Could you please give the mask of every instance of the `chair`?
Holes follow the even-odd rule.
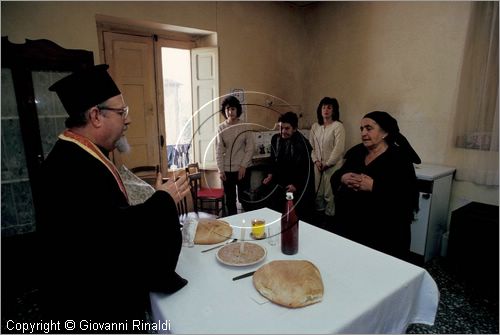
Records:
[[[139,166],[131,168],[130,167],[130,171],[136,175],[138,177],[145,181],[149,184],[154,186],[156,181],[156,177],[157,167],[155,166]]]
[[[209,213],[198,211],[198,208],[196,200],[196,187],[192,187],[193,183],[192,179],[197,180],[201,175],[201,173],[194,173],[196,174],[189,175],[190,189],[191,192],[180,201],[177,205],[177,209],[179,217],[180,222],[183,223],[188,219],[192,218],[195,219],[215,219],[219,216]],[[191,196],[191,200],[187,199]]]
[[[187,200],[187,196],[184,197],[184,198],[179,201],[177,205],[177,209],[179,217],[179,219],[181,223],[185,221],[184,220],[191,216],[189,212],[188,204]]]
[[[137,166],[130,169],[130,171],[149,184],[153,186],[155,186],[157,175],[158,170],[159,172],[159,167],[158,165],[156,166]],[[168,180],[168,178],[164,177],[163,178],[163,182],[169,181]]]
[[[219,217],[223,215],[225,204],[223,188],[201,187],[201,179],[202,173],[200,172],[198,163],[191,163],[186,168],[186,173],[188,174],[192,192],[193,202],[195,212],[203,211],[207,211]]]

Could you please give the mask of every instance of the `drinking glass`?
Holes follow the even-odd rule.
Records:
[[[182,230],[182,245],[186,247],[193,247],[194,245],[194,240],[196,232],[197,223],[198,223],[196,219],[192,218],[188,218],[184,220]]]
[[[276,246],[278,242],[279,235],[279,231],[278,226],[275,222],[274,224],[269,224],[267,227],[267,238],[268,244],[272,246]]]
[[[261,239],[265,238],[265,224],[267,222],[263,219],[253,219],[252,222],[252,237],[255,239]]]

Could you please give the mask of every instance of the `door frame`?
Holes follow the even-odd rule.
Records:
[[[158,123],[158,134],[160,143],[160,163],[162,174],[167,176],[168,170],[168,166],[165,138],[165,118],[164,113],[158,113],[164,110],[163,96],[163,87],[156,84],[163,82],[161,66],[161,46],[165,46],[177,48],[192,49],[199,47],[217,46],[217,32],[202,30],[194,28],[183,27],[166,24],[114,17],[111,16],[96,14],[96,20],[99,49],[99,56],[101,60],[105,60],[104,37],[104,32],[108,32],[153,38],[153,52],[155,72],[155,83],[156,111]]]

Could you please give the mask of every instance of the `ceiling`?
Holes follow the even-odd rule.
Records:
[[[307,7],[316,3],[320,1],[283,1],[286,3],[293,6],[302,8]]]

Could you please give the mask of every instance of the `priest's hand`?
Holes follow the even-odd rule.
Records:
[[[179,176],[175,176],[175,175],[171,178],[165,183],[162,182],[162,178],[161,173],[158,173],[155,188],[157,190],[168,192],[173,199],[176,204],[182,199],[189,194],[190,190],[188,180],[186,175]]]

